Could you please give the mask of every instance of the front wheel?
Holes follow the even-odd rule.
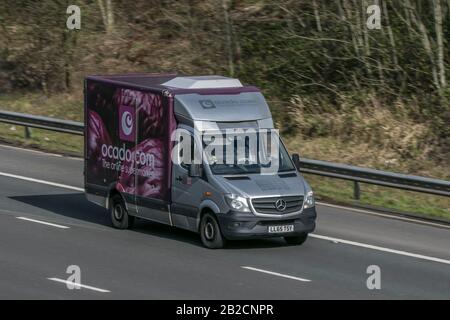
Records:
[[[134,222],[134,217],[129,215],[124,202],[120,195],[116,195],[111,198],[110,215],[112,224],[114,228],[121,229],[126,229],[131,228]]]
[[[308,235],[309,234],[305,233],[298,236],[288,236],[284,237],[284,240],[288,243],[286,244],[295,245],[300,245],[304,243],[307,239]]]
[[[217,220],[214,215],[210,213],[203,214],[200,224],[200,234],[203,245],[208,248],[213,249],[223,248],[225,244],[225,239],[222,234]]]

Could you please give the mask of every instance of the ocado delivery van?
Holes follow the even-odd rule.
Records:
[[[294,154],[291,159],[282,142],[275,132],[269,107],[259,89],[252,86],[243,86],[239,80],[218,76],[181,76],[174,74],[134,74],[124,75],[88,76],[85,81],[85,184],[87,199],[108,209],[114,227],[122,229],[131,227],[135,218],[147,219],[200,233],[203,244],[209,248],[222,248],[226,240],[271,237],[282,237],[290,244],[301,244],[314,229],[316,216],[313,192],[298,170],[298,155]],[[275,160],[262,161],[262,145],[270,149],[268,140],[278,142]],[[222,149],[211,148],[210,141],[224,145],[226,156],[222,157]],[[266,142],[261,144],[260,132],[269,132]],[[182,141],[189,142],[189,148],[178,148]],[[238,150],[244,150],[243,156],[238,154]],[[226,163],[217,159],[226,157]]]

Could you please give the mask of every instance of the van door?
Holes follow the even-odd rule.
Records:
[[[134,153],[136,171],[135,173],[136,185],[135,194],[139,217],[167,224],[170,224],[169,207],[166,197],[168,186],[168,181],[170,158],[168,147],[168,118],[166,113],[169,112],[167,107],[168,99],[160,94],[156,93],[144,92],[142,98],[141,103],[137,109],[137,122],[138,126],[137,130],[135,154]]]
[[[197,219],[199,211],[199,207],[204,197],[204,192],[208,190],[209,185],[206,178],[198,177],[188,177],[188,171],[189,165],[181,161],[181,164],[177,164],[173,163],[172,170],[172,200],[171,209],[172,221],[175,226],[193,231],[197,231]],[[191,136],[191,155],[194,151],[194,140]]]

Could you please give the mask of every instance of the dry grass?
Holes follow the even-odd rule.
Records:
[[[360,200],[353,199],[353,182],[317,176],[309,174],[305,174],[306,179],[313,189],[318,200],[321,200],[345,204],[369,206],[382,209],[391,209],[400,212],[412,213],[420,216],[441,218],[450,221],[450,197],[437,196],[414,192],[407,191],[384,187],[365,184],[360,184],[361,195]]]
[[[438,143],[431,130],[432,123],[418,123],[411,118],[404,104],[399,102],[392,108],[382,107],[377,99],[370,97],[363,107],[352,106],[353,101],[343,100],[339,110],[326,108],[317,101],[310,101],[297,96],[292,99],[289,113],[290,123],[295,129],[296,134],[286,139],[291,151],[300,153],[304,157],[339,162],[391,171],[450,179],[450,163],[448,157],[443,156],[441,160],[436,160],[433,156],[434,149]],[[414,107],[408,106],[409,111]]]

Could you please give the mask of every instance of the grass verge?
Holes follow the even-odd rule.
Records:
[[[81,157],[83,156],[83,145],[84,141],[83,137],[69,134],[52,132],[45,130],[30,128],[31,134],[30,138],[25,138],[25,132],[24,127],[5,124],[0,124],[0,142],[8,144],[30,148],[39,149],[45,151],[66,155]]]
[[[444,219],[450,221],[450,197],[430,195],[422,193],[408,191],[391,188],[360,183],[360,200],[353,199],[353,182],[308,174],[304,174],[305,178],[310,184],[315,193],[317,200],[320,200],[360,206],[369,206],[392,210],[407,213],[412,213],[423,217]]]

